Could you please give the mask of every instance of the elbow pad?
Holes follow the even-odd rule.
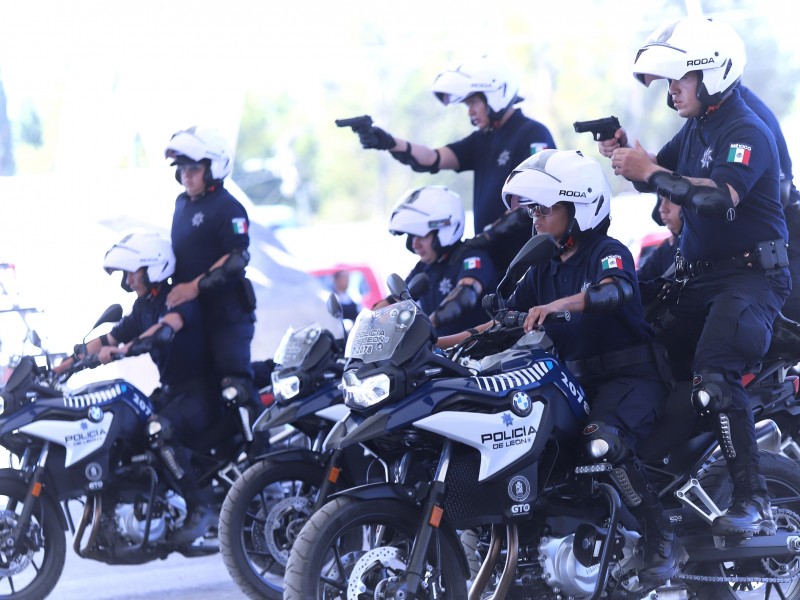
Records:
[[[668,173],[664,171],[659,171],[652,175],[648,181],[653,190],[668,197],[670,201],[683,207],[693,208],[700,216],[719,219],[724,218],[732,221],[735,217],[735,208],[728,187],[695,186],[687,179],[676,173]]]
[[[422,165],[414,158],[411,152],[411,144],[407,141],[407,146],[405,151],[397,152],[390,152],[391,156],[396,160],[403,164],[410,166],[414,172],[427,172],[433,174],[437,173],[439,171],[440,157],[439,151],[435,150],[436,157],[434,162],[430,165]]]
[[[611,311],[616,309],[632,299],[633,295],[633,288],[628,281],[615,278],[608,282],[600,283],[591,286],[586,289],[586,307],[584,312],[589,313]]]
[[[223,264],[216,268],[206,273],[206,275],[199,280],[198,287],[201,293],[218,287],[229,281],[234,280],[240,277],[249,261],[249,253],[245,250],[234,250],[229,255]]]
[[[437,308],[434,314],[436,323],[440,325],[450,322],[458,318],[465,312],[476,306],[478,302],[479,294],[472,283],[467,285],[458,285]]]

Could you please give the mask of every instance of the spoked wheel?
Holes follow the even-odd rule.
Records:
[[[287,565],[285,599],[290,600],[356,600],[400,597],[405,584],[406,568],[421,516],[419,510],[394,500],[358,501],[345,497],[331,501],[311,517],[296,541]],[[435,532],[429,547],[428,560],[423,568],[422,581],[417,598],[466,599],[468,575],[462,549],[455,536],[448,536],[440,529]]]
[[[63,570],[66,550],[65,535],[60,523],[57,505],[44,496],[40,496],[36,502],[28,525],[17,543],[13,542],[12,534],[20,516],[27,491],[27,485],[16,477],[0,476],[0,598],[19,600],[38,600],[44,598],[53,590]]]
[[[687,581],[699,598],[714,600],[792,600],[800,600],[800,555],[771,557],[763,560],[747,560],[727,562],[715,565],[706,565],[696,573],[711,578],[729,578],[727,582],[707,582]],[[783,456],[761,451],[761,465],[773,503],[773,514],[780,532],[800,532],[800,501],[792,500],[800,496],[800,470],[794,462]],[[714,493],[714,500],[721,508],[729,505],[732,497],[732,485],[725,462],[713,464],[702,479],[703,488]],[[782,497],[790,501],[781,501]]]
[[[324,467],[304,462],[274,463],[266,459],[249,467],[228,491],[220,515],[220,547],[224,562],[231,576],[244,593],[253,598],[279,599],[283,597],[284,571],[292,546],[299,532],[310,516],[325,474]]]

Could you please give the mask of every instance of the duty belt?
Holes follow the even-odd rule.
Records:
[[[676,272],[690,278],[698,277],[715,271],[735,269],[749,269],[763,271],[767,271],[788,266],[787,243],[782,239],[758,242],[754,249],[728,257],[697,261],[686,261],[679,252],[676,256]]]
[[[651,362],[654,357],[651,344],[642,344],[616,351],[608,352],[587,358],[570,361],[566,361],[566,366],[573,375],[579,378],[586,377],[591,377],[619,370],[635,365]]]

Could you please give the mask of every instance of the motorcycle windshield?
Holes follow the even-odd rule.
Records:
[[[313,324],[294,331],[291,327],[286,331],[273,359],[276,364],[283,368],[297,367],[301,365],[313,347],[320,335],[322,328],[318,323]]]
[[[407,300],[373,311],[363,309],[358,316],[347,340],[345,355],[348,359],[355,358],[367,363],[371,363],[390,358],[398,347],[403,337],[410,328],[416,318],[419,308],[413,300]]]

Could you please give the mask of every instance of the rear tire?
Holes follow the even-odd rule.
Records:
[[[733,576],[745,578],[792,577],[789,583],[741,582],[737,583],[687,582],[699,598],[713,600],[750,600],[774,598],[784,598],[788,600],[800,600],[800,556],[789,559],[780,559],[740,561],[703,565],[698,574],[712,576]],[[771,498],[787,498],[800,496],[800,470],[795,462],[781,455],[761,451],[760,456],[761,465]],[[730,506],[732,498],[733,486],[725,461],[720,461],[711,465],[702,479],[702,486],[711,494],[714,502],[721,508]],[[800,527],[800,501],[772,505],[779,531]],[[781,513],[781,509],[787,509],[792,513]],[[779,573],[785,568],[784,574]]]

